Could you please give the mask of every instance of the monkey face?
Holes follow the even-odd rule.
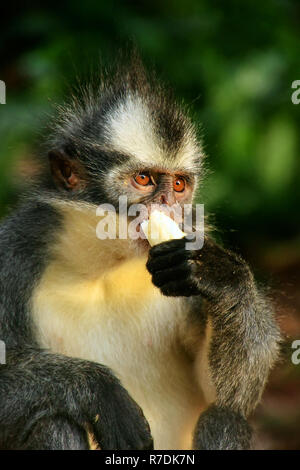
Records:
[[[149,218],[151,211],[158,209],[164,212],[176,221],[179,216],[179,223],[183,222],[183,209],[185,204],[190,204],[194,193],[195,179],[186,173],[176,173],[172,171],[163,170],[159,170],[155,168],[149,168],[145,170],[138,170],[136,173],[127,175],[124,181],[124,191],[130,204],[143,208],[139,217],[139,222],[136,227],[137,232],[141,232],[141,225],[143,221]],[[137,243],[139,247],[148,249],[149,245],[146,239],[137,238]],[[128,214],[128,222],[130,223],[132,219]]]
[[[90,91],[86,90],[84,98],[65,108],[56,128],[56,133],[51,142],[56,147],[50,154],[52,173],[56,185],[66,198],[86,201],[97,205],[105,203],[112,204],[118,212],[120,196],[127,196],[128,205],[143,204],[149,209],[152,203],[170,206],[187,204],[192,202],[194,191],[202,171],[203,152],[194,127],[186,114],[160,85],[146,80],[145,73],[141,68],[128,71],[112,84],[102,84],[101,89],[92,96]]]

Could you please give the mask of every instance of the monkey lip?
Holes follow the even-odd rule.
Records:
[[[136,227],[136,232],[141,235],[135,240],[135,242],[138,246],[138,247],[148,251],[151,245],[150,244],[141,226],[141,225],[144,220],[148,220],[148,217],[144,217],[146,218],[140,222]]]
[[[141,224],[142,226],[142,223],[146,220],[148,220],[148,218],[145,218],[144,220],[137,225],[136,230],[137,233],[141,233],[145,238],[146,236],[143,230]]]
[[[136,240],[140,245],[144,245],[146,247],[150,247],[149,241],[148,240],[141,226],[142,221],[141,223],[138,224],[136,229],[137,233],[141,233],[139,234],[143,235]],[[147,220],[146,218],[145,220]]]

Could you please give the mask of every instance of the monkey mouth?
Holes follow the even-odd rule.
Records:
[[[135,244],[138,248],[138,249],[143,251],[147,251],[149,250],[151,246],[143,230],[141,225],[144,220],[148,220],[148,217],[145,217],[136,227],[136,233],[138,234],[138,238],[134,240]]]
[[[137,241],[138,242],[140,246],[144,246],[146,248],[150,248],[150,245],[148,240],[141,226],[142,222],[141,222],[137,225],[136,230],[136,232],[140,234],[141,236],[137,238],[136,242]],[[148,220],[148,217],[144,219],[147,220]]]
[[[139,223],[136,228],[136,232],[141,234],[144,240],[145,239],[147,240],[146,236],[143,230],[141,224],[142,226],[142,223],[146,220],[148,220],[148,217],[147,217]]]

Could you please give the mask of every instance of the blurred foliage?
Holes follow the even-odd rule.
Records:
[[[135,42],[146,65],[156,68],[160,76],[175,89],[176,95],[191,105],[193,114],[204,138],[208,168],[206,181],[200,191],[200,198],[215,215],[216,224],[221,226],[233,241],[237,228],[240,236],[248,237],[264,236],[275,239],[297,237],[300,225],[299,137],[300,107],[291,103],[292,82],[300,78],[299,61],[300,39],[300,3],[287,0],[229,0],[225,2],[218,0],[115,1],[103,2],[89,0],[52,2],[45,0],[42,5],[34,1],[8,5],[2,14],[0,36],[0,78],[7,84],[7,105],[0,105],[0,202],[1,214],[5,213],[9,204],[14,201],[19,182],[16,178],[19,161],[30,157],[51,109],[51,102],[62,101],[68,84],[101,64],[108,65],[121,47],[127,47],[129,41]]]

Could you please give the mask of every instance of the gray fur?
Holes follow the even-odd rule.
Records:
[[[0,448],[60,448],[87,448],[84,428],[87,422],[91,426],[98,442],[103,449],[150,449],[153,445],[148,426],[138,405],[134,402],[109,369],[102,365],[40,350],[31,319],[31,300],[34,290],[51,258],[50,247],[61,230],[61,216],[51,205],[51,199],[82,201],[97,205],[104,202],[115,204],[121,194],[127,194],[122,184],[124,177],[149,167],[165,171],[185,170],[196,184],[203,171],[203,153],[193,125],[185,113],[157,82],[148,79],[143,69],[136,61],[127,72],[121,71],[95,89],[83,88],[80,96],[58,110],[47,145],[47,151],[54,152],[73,163],[82,177],[82,184],[78,190],[58,186],[47,170],[39,182],[37,195],[5,221],[0,230],[0,339],[6,342],[8,349],[8,364],[0,366]],[[210,319],[213,330],[209,351],[209,368],[217,396],[215,404],[200,417],[194,436],[194,446],[198,449],[234,449],[249,448],[251,435],[246,419],[259,401],[270,370],[277,358],[280,336],[271,307],[259,292],[247,264],[235,254],[223,249],[207,237],[203,249],[189,252],[183,249],[184,239],[163,243],[151,249],[147,267],[154,283],[165,296],[187,297],[188,324],[203,327]],[[130,126],[130,109],[139,114],[131,116],[138,128],[131,128],[131,140],[126,146],[126,131]],[[101,419],[95,423],[95,417],[99,412]],[[149,202],[142,198],[137,202]]]

